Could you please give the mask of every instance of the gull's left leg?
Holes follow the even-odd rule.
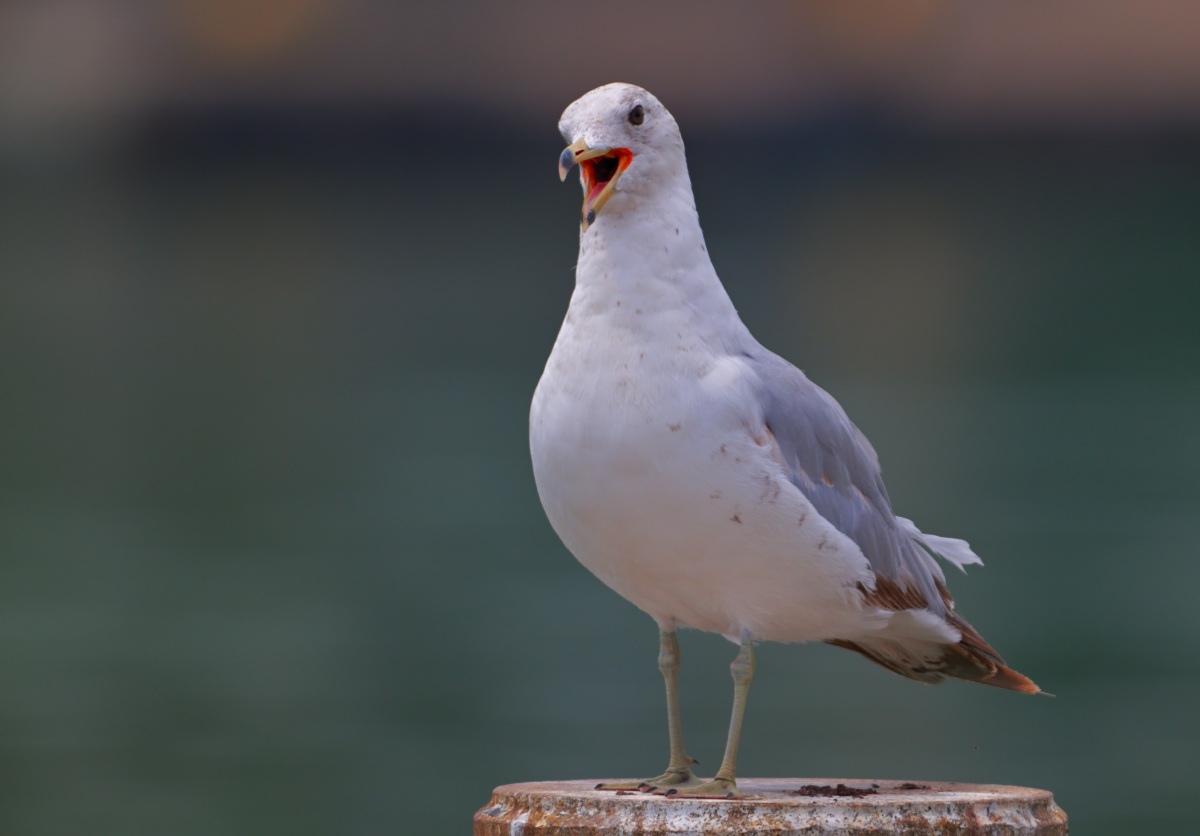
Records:
[[[746,700],[755,665],[753,645],[749,638],[744,638],[736,658],[731,664],[731,672],[734,682],[734,700],[726,749],[720,768],[712,781],[696,785],[665,789],[665,794],[695,797],[740,797],[735,778],[737,755]]]

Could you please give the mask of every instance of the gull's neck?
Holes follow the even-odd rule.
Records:
[[[572,299],[571,310],[581,315],[598,314],[613,318],[620,307],[629,315],[670,315],[699,334],[728,342],[745,330],[713,267],[704,240],[686,171],[669,182],[659,184],[649,195],[637,187],[615,195],[593,225],[581,235],[575,294]]]

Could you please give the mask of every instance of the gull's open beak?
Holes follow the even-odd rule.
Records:
[[[612,194],[618,181],[631,162],[634,155],[626,148],[589,148],[583,139],[570,145],[561,153],[558,166],[560,179],[564,181],[570,169],[576,162],[580,165],[585,191],[585,197],[582,209],[581,230],[586,231]]]

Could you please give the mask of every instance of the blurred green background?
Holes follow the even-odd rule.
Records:
[[[649,86],[681,122],[709,249],[734,301],[755,334],[833,393],[879,449],[896,509],[932,533],[969,538],[988,566],[949,578],[961,610],[1010,661],[1058,698],[1034,699],[959,683],[921,687],[827,646],[762,646],[738,765],[743,775],[948,780],[1022,784],[1053,789],[1080,834],[1184,832],[1193,819],[1200,731],[1199,515],[1200,485],[1200,66],[1197,7],[1157,3],[776,3],[733,12],[719,4],[390,4],[360,0],[173,0],[12,0],[0,9],[0,438],[0,831],[15,834],[465,833],[493,785],[528,780],[650,775],[664,765],[666,733],[654,624],[576,565],[543,519],[527,459],[526,408],[572,289],[580,193],[555,178],[560,110],[592,86],[619,79]],[[683,634],[682,705],[689,749],[711,771],[719,760],[729,711],[731,645],[712,635]]]

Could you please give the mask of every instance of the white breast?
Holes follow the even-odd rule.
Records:
[[[687,311],[677,306],[653,306],[628,287],[623,299],[578,290],[536,392],[531,411],[530,441],[536,485],[551,524],[572,553],[604,582],[667,627],[678,624],[721,633],[736,640],[744,635],[780,641],[800,641],[850,635],[867,628],[876,616],[863,610],[853,584],[871,578],[866,561],[855,544],[821,518],[785,475],[750,391],[747,362],[688,330]]]

